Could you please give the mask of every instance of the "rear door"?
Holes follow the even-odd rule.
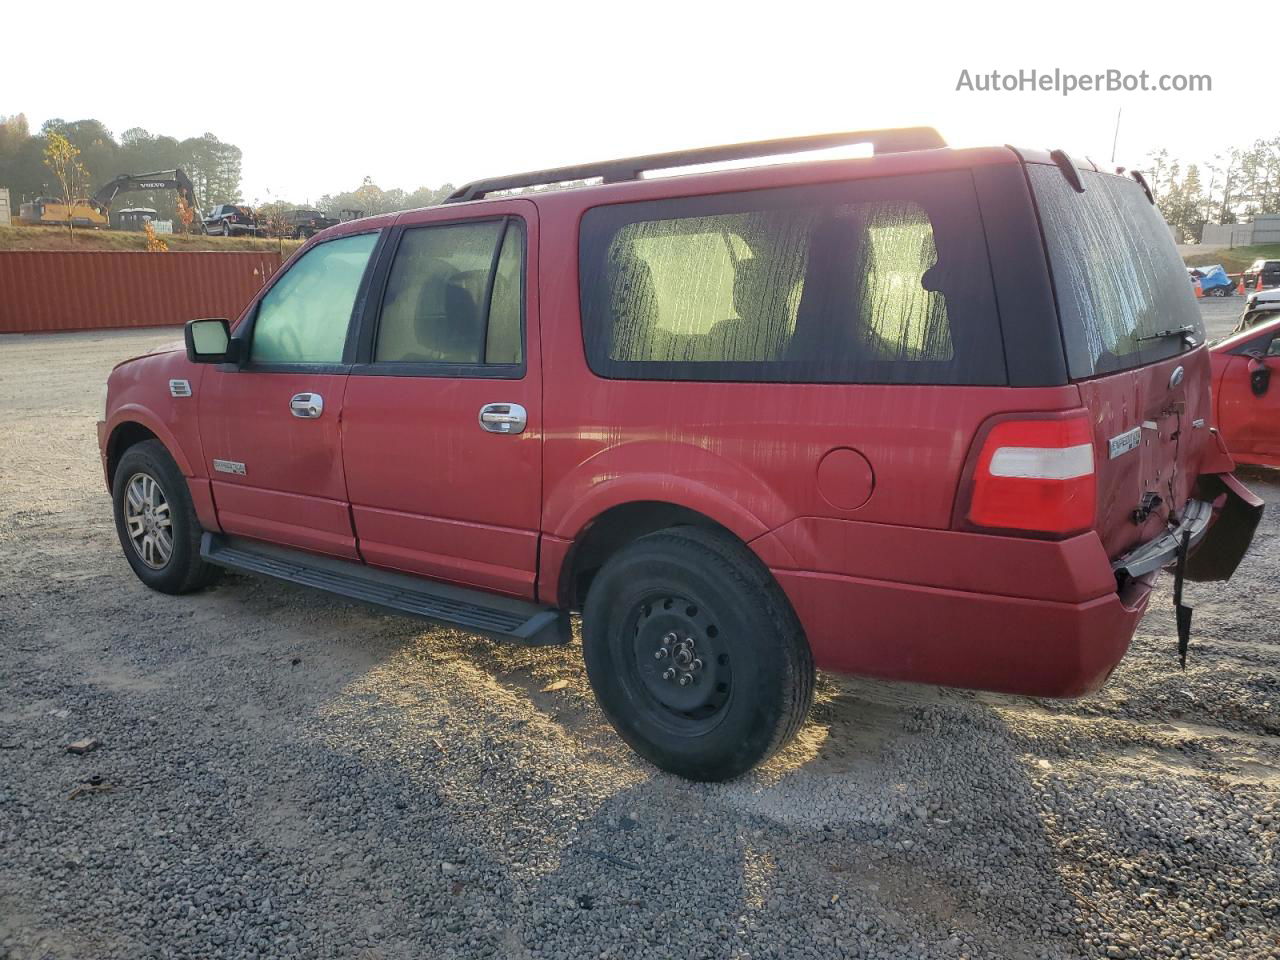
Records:
[[[390,255],[375,282],[375,300],[361,335],[360,362],[351,370],[343,412],[345,473],[361,555],[369,564],[532,599],[537,566],[541,492],[542,401],[537,326],[537,208],[526,199],[484,204],[482,213],[460,218],[458,208],[444,207],[402,215],[389,239]]]
[[[348,368],[345,358],[352,317],[362,299],[367,272],[379,234],[372,232],[342,237],[317,245],[292,264],[264,295],[235,336],[248,340],[248,361],[239,366],[223,365],[210,369],[201,382],[199,401],[200,432],[220,524],[225,532],[348,558],[356,557],[342,465],[339,425]]]
[[[1160,533],[1190,496],[1210,424],[1210,367],[1199,309],[1166,225],[1140,186],[1130,179],[1079,169],[1083,193],[1075,190],[1055,164],[1029,163],[1028,171],[1048,248],[1070,378],[1076,382],[1093,424],[1098,497],[1097,528],[1112,558]]]

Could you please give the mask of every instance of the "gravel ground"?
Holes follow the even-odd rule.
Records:
[[[149,592],[132,576],[115,539],[93,439],[103,378],[114,361],[175,337],[173,331],[0,338],[0,770],[0,958],[323,957],[393,958],[826,957],[925,958],[1280,957],[1280,678],[1280,484],[1275,473],[1249,472],[1245,479],[1273,504],[1245,567],[1230,585],[1189,585],[1197,616],[1189,670],[1178,672],[1166,582],[1127,657],[1103,692],[1079,702],[1054,702],[822,677],[813,719],[796,744],[764,768],[730,785],[693,785],[647,768],[614,737],[592,702],[577,649],[517,649],[269,581],[228,576],[217,589],[180,599]],[[91,736],[102,746],[81,756],[66,744]]]

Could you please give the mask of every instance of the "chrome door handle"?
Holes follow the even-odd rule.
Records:
[[[318,418],[323,414],[324,404],[322,396],[317,393],[300,393],[293,396],[290,402],[290,410],[293,416],[301,418]]]
[[[527,426],[527,411],[522,405],[507,403],[489,403],[481,407],[479,415],[479,424],[485,431],[501,434],[520,434]]]

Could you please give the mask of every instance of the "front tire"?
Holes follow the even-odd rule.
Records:
[[[113,500],[116,528],[126,558],[138,578],[149,587],[163,593],[182,594],[203,588],[218,579],[220,569],[202,561],[199,548],[203,530],[197,519],[185,478],[168,452],[158,440],[148,440],[128,448],[119,461],[113,479]]]
[[[636,752],[662,769],[693,780],[722,781],[738,776],[770,757],[792,739],[803,723],[813,698],[814,669],[808,644],[787,600],[759,559],[731,535],[703,528],[679,527],[642,537],[610,559],[592,581],[583,614],[584,658],[596,699],[616,730]]]

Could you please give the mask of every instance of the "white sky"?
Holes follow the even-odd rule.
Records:
[[[653,0],[643,4],[557,0],[478,3],[286,2],[229,0],[208,7],[213,30],[196,24],[193,5],[178,6],[172,16],[148,16],[144,44],[65,63],[43,44],[9,43],[0,65],[0,113],[25,112],[34,128],[50,117],[101,119],[117,136],[132,125],[184,138],[209,131],[243,148],[244,199],[258,203],[276,196],[300,202],[356,186],[367,173],[381,187],[415,187],[625,155],[753,139],[884,126],[935,125],[954,146],[997,144],[1061,148],[1107,162],[1117,108],[1123,107],[1117,162],[1133,166],[1157,145],[1190,160],[1280,133],[1275,112],[1247,107],[1272,101],[1256,94],[1274,89],[1274,63],[1224,39],[1225,21],[1204,14],[1204,4],[1095,2],[939,3],[910,0],[865,9],[855,0],[827,3],[790,0],[765,4]],[[1211,74],[1212,93],[956,93],[961,68],[975,72],[1054,70]],[[74,1],[59,7],[60,24],[111,24],[105,4]],[[180,43],[190,51],[190,67],[145,66],[178,57]]]

